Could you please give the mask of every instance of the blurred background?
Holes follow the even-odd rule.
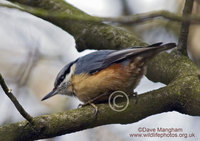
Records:
[[[52,89],[55,78],[60,69],[69,62],[92,51],[90,49],[80,53],[76,51],[74,38],[66,32],[50,23],[26,13],[17,10],[0,7],[0,71],[4,77],[9,86],[13,91],[19,101],[28,112],[33,116],[35,116],[63,111],[76,108],[80,102],[76,99],[58,95],[41,103],[40,99]],[[200,139],[200,118],[186,115],[175,112],[169,112],[151,116],[133,124],[123,125],[118,124],[112,125],[107,125],[74,133],[46,140],[55,141],[75,140],[90,141],[96,141],[113,140],[120,141],[124,140],[131,141],[161,141],[173,141],[192,140],[196,141]],[[130,15],[157,10],[167,10],[181,15],[185,0],[83,0],[65,0],[68,2],[87,13],[91,15],[105,17],[114,17],[126,15]],[[146,22],[131,26],[118,25],[127,29],[149,44],[157,42],[177,42],[179,33],[180,23],[172,22],[160,18],[156,20]],[[194,133],[196,137],[192,138],[136,138],[128,136],[132,133],[138,133],[139,127],[155,128],[159,127],[166,128],[182,128],[184,133]],[[11,102],[0,88],[0,123],[1,125],[18,121],[24,120],[15,108]],[[190,56],[196,64],[200,64],[200,25],[192,25],[189,38],[189,49]],[[144,77],[136,90],[139,94],[148,91],[165,86],[163,83],[153,83]],[[200,11],[199,3],[195,1],[193,13],[198,15]],[[0,0],[1,3],[6,3],[8,1]]]

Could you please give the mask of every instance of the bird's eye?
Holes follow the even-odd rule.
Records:
[[[60,84],[64,79],[65,77],[66,76],[62,75],[59,80]]]

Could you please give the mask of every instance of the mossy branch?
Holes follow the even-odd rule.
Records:
[[[75,39],[76,43],[76,47],[78,51],[82,51],[86,49],[115,49],[126,48],[132,46],[140,46],[147,45],[135,36],[135,35],[120,28],[117,28],[100,22],[84,22],[80,20],[76,21],[78,20],[70,19],[73,17],[77,17],[83,19],[95,20],[98,18],[90,16],[79,10],[67,3],[62,0],[44,0],[41,2],[37,0],[33,1],[33,0],[29,1],[21,0],[10,0],[8,1],[14,2],[22,8],[23,8],[23,10],[50,22],[60,27],[72,35]]]
[[[192,24],[200,24],[200,16],[198,15],[189,15],[187,14],[179,15],[175,13],[173,13],[169,11],[164,10],[160,10],[143,13],[138,14],[134,15],[123,16],[115,17],[101,17],[89,16],[85,17],[81,15],[68,15],[63,13],[63,11],[50,11],[39,8],[35,8],[27,6],[20,4],[17,3],[16,5],[2,4],[0,4],[0,6],[5,7],[11,8],[15,8],[25,12],[28,12],[34,15],[39,16],[45,16],[57,18],[58,20],[61,19],[66,19],[78,22],[92,22],[96,23],[105,22],[118,23],[122,24],[129,25],[137,24],[145,22],[152,20],[156,20],[160,19],[164,20],[164,19],[175,22],[189,22]]]
[[[20,122],[3,126],[0,127],[0,140],[30,140],[53,137],[90,128],[99,126],[101,125],[117,123],[126,124],[135,122],[151,115],[174,110],[183,113],[195,116],[200,116],[200,94],[199,96],[200,86],[198,74],[199,69],[187,58],[179,55],[176,50],[170,54],[164,53],[159,55],[149,63],[147,74],[148,78],[154,81],[159,81],[168,84],[166,87],[140,95],[138,96],[139,101],[136,105],[135,98],[130,98],[130,103],[127,109],[122,112],[116,112],[111,109],[108,104],[100,104],[96,106],[100,109],[96,120],[94,116],[93,108],[89,106],[82,108],[52,115],[46,115],[33,118],[34,122],[40,124],[40,130],[36,130],[29,124],[25,121]],[[25,11],[51,22],[73,35],[76,41],[78,50],[91,49],[118,49],[127,47],[140,45],[141,46],[146,44],[138,39],[132,34],[124,30],[99,22],[84,22],[68,19],[70,18],[62,18],[59,16],[52,16],[52,13],[57,12],[63,12],[63,17],[76,16],[84,18],[94,18],[75,8],[62,0],[11,0],[9,1],[16,2],[33,8],[29,10],[24,7]],[[121,105],[126,101],[122,101]]]
[[[161,17],[170,20],[170,21],[183,22],[184,27],[182,26],[181,30],[181,34],[179,40],[179,50],[181,50],[180,48],[186,47],[188,31],[188,27],[185,26],[192,22],[196,24],[200,23],[200,18],[197,14],[192,16],[187,12],[191,13],[191,7],[192,2],[189,0],[185,5],[185,9],[189,9],[190,10],[184,10],[183,15],[178,15],[164,10],[156,11],[134,15],[128,16],[124,16],[116,18],[107,18],[93,17],[86,14],[67,3],[62,0],[50,0],[52,1],[43,0],[43,2],[36,1],[14,0],[8,0],[16,3],[20,7],[8,6],[7,7],[20,9],[21,10],[27,12],[51,22],[56,25],[62,28],[74,36],[76,41],[77,49],[80,51],[87,49],[114,49],[125,48],[130,46],[145,45],[142,41],[140,41],[137,37],[130,33],[121,29],[107,25],[102,23],[102,21],[122,23],[123,24],[134,24]],[[1,6],[6,6],[5,4]],[[45,4],[48,3],[48,6]],[[190,7],[190,8],[186,8],[186,7]]]
[[[200,88],[200,81],[197,74],[198,69],[195,66],[190,73],[182,71],[180,74],[186,74],[180,77],[178,71],[175,73],[174,77],[169,85],[163,88],[142,94],[138,96],[138,100],[137,105],[135,97],[131,97],[130,100],[129,105],[125,111],[119,112],[114,111],[110,108],[108,104],[97,104],[99,111],[97,118],[95,118],[94,111],[93,107],[89,106],[56,114],[39,116],[34,118],[34,122],[39,124],[40,124],[40,130],[34,130],[32,126],[25,121],[20,122],[6,125],[0,127],[0,140],[33,140],[53,137],[82,130],[95,127],[102,125],[119,123],[124,124],[133,123],[152,115],[157,114],[164,112],[171,111],[176,111],[194,116],[200,116],[200,94],[199,96]],[[173,53],[170,54],[164,53],[165,57],[170,58],[174,62],[176,66],[180,64],[179,59],[183,59],[186,60],[185,64],[186,65],[182,64],[183,68],[189,65],[193,66],[189,59],[179,56],[177,60],[177,56]],[[117,104],[125,105],[127,101],[122,101]],[[174,64],[168,63],[169,67],[173,67]],[[164,68],[164,71],[168,72],[168,68]],[[173,73],[170,70],[169,73]]]

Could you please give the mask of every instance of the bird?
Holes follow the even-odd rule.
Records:
[[[117,50],[100,50],[90,53],[75,60],[66,65],[62,68],[58,74],[54,83],[54,87],[52,91],[42,98],[42,101],[47,99],[53,96],[58,94],[72,96],[76,97],[84,103],[80,106],[89,105],[95,107],[95,115],[98,111],[98,107],[94,104],[102,103],[108,101],[109,97],[112,92],[118,91],[122,91],[129,95],[133,93],[134,90],[139,83],[141,79],[146,72],[147,64],[155,55],[163,51],[176,47],[176,43],[171,43],[163,44],[160,42],[145,47],[139,46],[130,47],[125,49]]]

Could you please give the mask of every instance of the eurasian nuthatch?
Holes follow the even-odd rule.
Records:
[[[100,103],[108,100],[110,94],[115,91],[122,91],[128,94],[132,94],[134,89],[138,84],[140,80],[145,73],[146,67],[147,62],[154,56],[160,52],[166,50],[176,47],[176,43],[161,44],[163,43],[157,43],[146,47],[133,47],[125,49],[119,50],[102,50],[94,52],[79,58],[76,60],[66,65],[58,74],[55,81],[54,85],[54,89],[41,100],[47,99],[57,94],[60,94],[79,97],[77,98],[86,104],[92,104],[95,106],[93,103]]]

